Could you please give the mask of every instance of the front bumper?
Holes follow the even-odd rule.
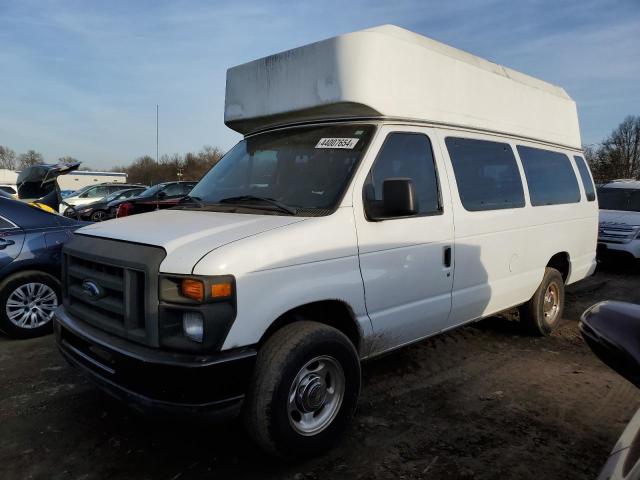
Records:
[[[622,255],[631,256],[637,259],[640,259],[640,239],[635,239],[626,243],[618,243],[608,242],[598,239],[598,250],[599,256],[614,255]]]
[[[74,318],[65,311],[63,306],[55,312],[54,326],[56,341],[62,354],[70,364],[82,370],[91,380],[108,393],[140,410],[182,413],[218,413],[226,416],[235,414],[241,406],[255,361],[256,349],[245,348],[205,355],[199,355],[169,352],[142,346],[104,332]]]

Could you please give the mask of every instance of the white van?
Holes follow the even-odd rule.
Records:
[[[342,433],[355,411],[360,388],[360,361],[519,305],[522,319],[535,333],[546,335],[557,326],[564,306],[564,286],[590,276],[595,269],[598,211],[592,179],[582,156],[576,107],[564,90],[404,30],[387,25],[337,37],[232,68],[228,71],[225,122],[246,137],[212,168],[177,208],[84,227],[64,249],[64,304],[56,313],[56,337],[63,355],[111,393],[137,405],[191,411],[243,412],[250,435],[265,449],[280,456],[310,455],[328,447]]]
[[[623,179],[609,182],[598,187],[598,199],[600,208],[599,223],[599,250],[602,255],[613,254],[620,254],[636,260],[640,258],[640,181],[631,179],[629,180]]]

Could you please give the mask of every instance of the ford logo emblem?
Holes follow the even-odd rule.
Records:
[[[82,283],[82,290],[84,294],[93,299],[97,299],[103,296],[104,292],[98,284],[92,280],[85,279]]]

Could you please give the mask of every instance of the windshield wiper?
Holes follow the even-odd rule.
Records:
[[[205,207],[205,203],[200,197],[196,196],[185,195],[178,203],[178,204],[191,203],[195,203],[201,208]]]
[[[276,200],[271,198],[258,196],[254,195],[243,195],[239,196],[225,198],[220,200],[219,203],[243,203],[249,201],[258,201],[263,202],[276,207],[281,211],[288,213],[290,215],[296,215],[297,209],[289,206]]]

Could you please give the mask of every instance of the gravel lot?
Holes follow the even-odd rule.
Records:
[[[249,441],[237,421],[218,426],[207,422],[140,417],[92,387],[60,358],[51,336],[29,341],[14,341],[0,337],[0,479],[99,479],[281,478],[302,479],[331,478],[539,478],[550,479],[595,478],[623,427],[640,404],[640,392],[599,362],[578,335],[577,321],[582,310],[603,298],[640,302],[640,273],[612,266],[570,289],[563,327],[549,339],[532,338],[520,333],[517,324],[496,317],[424,342],[366,364],[360,408],[348,436],[328,454],[310,461],[287,466],[263,456]]]

